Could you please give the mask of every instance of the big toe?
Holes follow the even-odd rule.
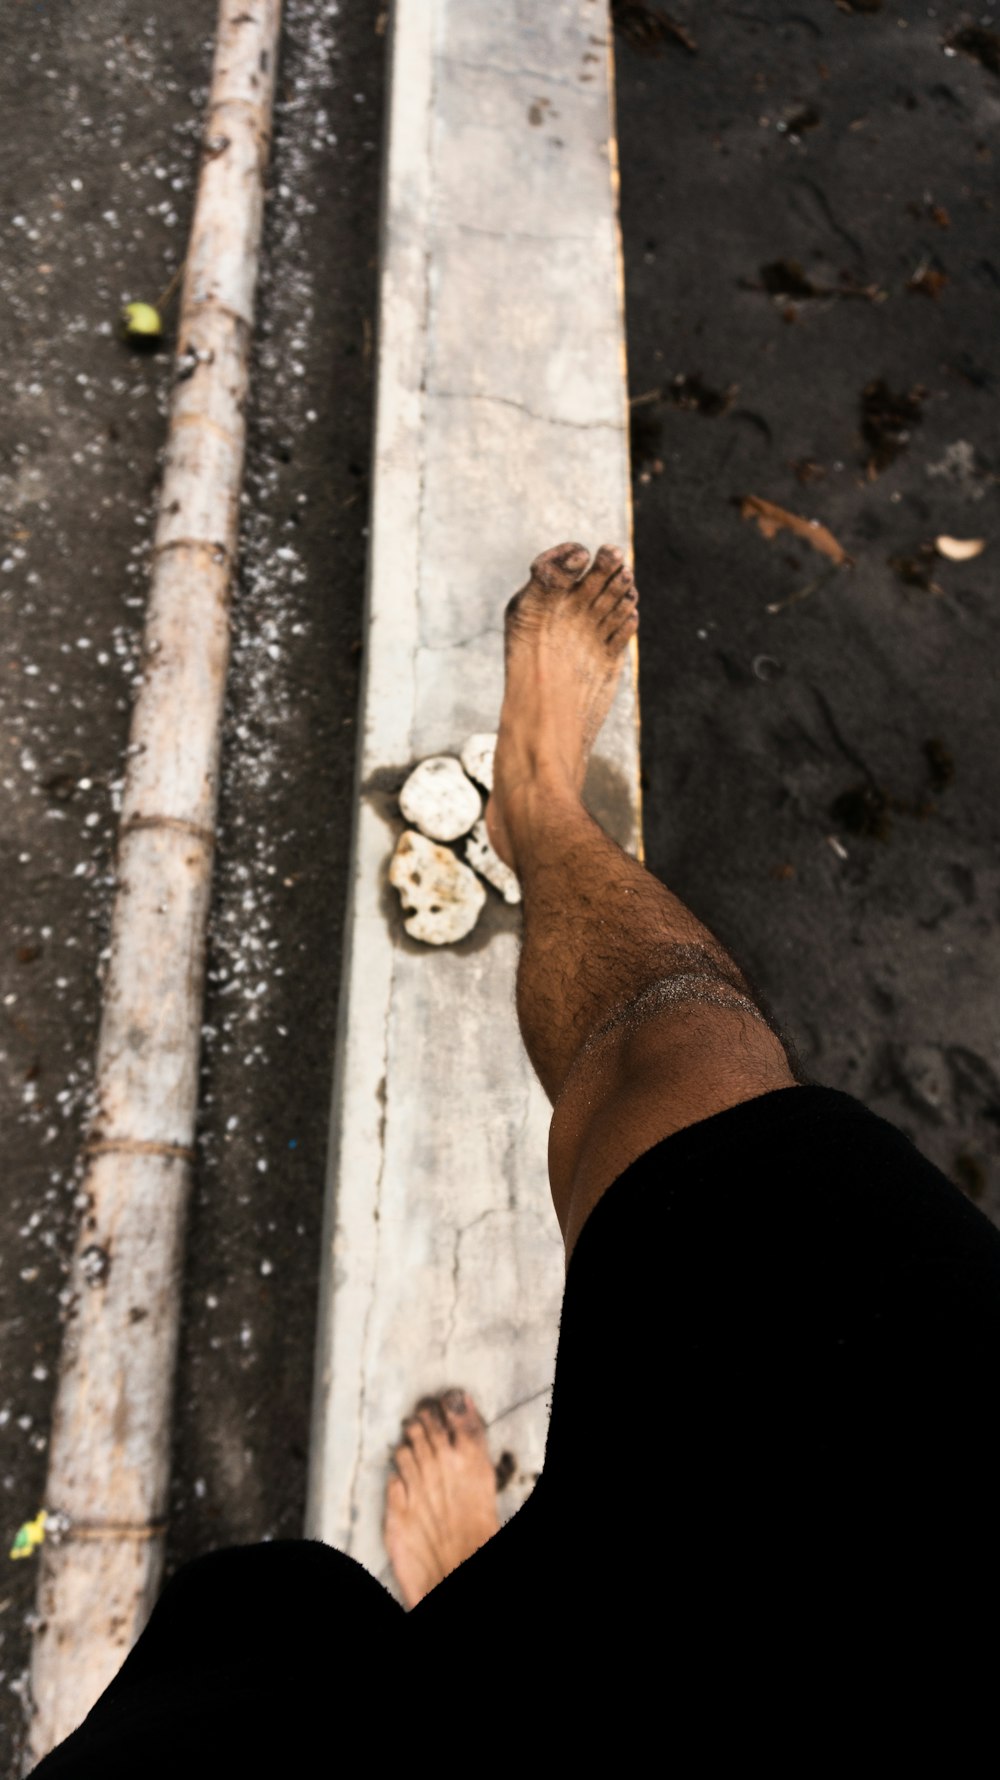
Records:
[[[532,563],[530,573],[533,582],[550,592],[566,592],[579,578],[589,559],[589,552],[579,543],[569,542],[557,545],[541,553]]]

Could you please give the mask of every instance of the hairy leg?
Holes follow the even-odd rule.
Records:
[[[494,845],[521,876],[524,898],[524,935],[517,984],[518,1015],[527,1050],[553,1105],[549,1160],[553,1199],[569,1256],[590,1208],[630,1161],[674,1130],[767,1090],[794,1085],[783,1048],[760,1012],[742,975],[719,943],[668,890],[612,842],[587,813],[580,798],[589,751],[611,704],[625,649],[637,626],[635,589],[620,552],[603,548],[592,561],[581,546],[562,545],[536,559],[529,582],[508,606],[506,684],[488,822]],[[496,1486],[481,1420],[469,1394],[455,1391],[419,1403],[396,1448],[386,1496],[385,1540],[404,1601],[412,1607],[497,1530]]]
[[[526,1049],[554,1108],[550,1137],[550,1180],[568,1254],[593,1203],[630,1161],[671,1132],[765,1091],[795,1085],[784,1048],[761,1012],[745,979],[721,945],[669,890],[609,839],[583,808],[580,796],[589,752],[612,701],[627,644],[637,628],[637,594],[620,552],[604,546],[592,561],[579,545],[561,545],[537,558],[527,585],[508,606],[506,687],[488,820],[495,844],[520,875],[524,898],[524,935],[517,985],[518,1014]]]

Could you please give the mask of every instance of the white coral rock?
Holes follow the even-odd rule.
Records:
[[[468,833],[482,812],[482,798],[455,757],[442,755],[425,759],[409,775],[400,793],[399,803],[404,819],[432,840],[451,842]]]
[[[496,733],[476,733],[468,738],[461,751],[461,764],[469,777],[488,791],[492,793],[494,778],[493,772],[495,751],[498,738]]]
[[[437,845],[418,832],[407,829],[400,838],[390,864],[389,879],[400,895],[403,909],[409,916],[404,922],[406,932],[413,938],[428,944],[441,945],[457,942],[473,929],[486,900],[486,892],[473,871],[444,846]]]
[[[475,825],[466,842],[465,850],[466,858],[476,871],[500,892],[507,903],[512,904],[520,903],[522,899],[520,884],[514,872],[498,855],[489,838],[485,820],[481,818]]]

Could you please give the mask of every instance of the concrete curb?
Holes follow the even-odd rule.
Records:
[[[322,1266],[308,1528],[389,1579],[380,1529],[388,1450],[416,1397],[454,1383],[471,1389],[491,1427],[494,1455],[509,1449],[517,1463],[501,1512],[520,1506],[542,1465],[563,1277],[562,1247],[545,1178],[548,1108],[521,1047],[513,1011],[518,917],[490,893],[491,909],[467,941],[433,951],[407,939],[385,875],[399,824],[393,793],[415,760],[458,751],[471,732],[494,729],[502,690],[502,606],[537,551],[562,538],[628,540],[630,530],[627,421],[608,22],[604,0],[575,0],[558,8],[398,0],[394,9],[380,306],[379,375],[362,736]],[[595,814],[626,847],[640,846],[635,675],[627,676],[594,760],[587,798]]]

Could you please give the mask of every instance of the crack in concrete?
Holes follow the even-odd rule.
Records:
[[[570,79],[562,78],[549,72],[528,68],[512,68],[492,62],[480,62],[465,58],[439,53],[434,59],[446,67],[464,68],[473,72],[494,73],[513,80],[529,80],[559,87],[576,94],[580,93],[580,86]]]
[[[360,1378],[355,1455],[348,1497],[348,1526],[346,1530],[348,1549],[352,1541],[351,1533],[357,1516],[357,1487],[362,1462],[364,1442],[364,1416],[367,1399],[367,1359],[370,1324],[375,1300],[381,1236],[381,1199],[385,1167],[389,1072],[389,1030],[393,1001],[395,970],[392,970],[386,1002],[381,1055],[381,1086],[382,1102],[379,1129],[379,1161],[374,1194],[373,1216],[376,1231],[368,1300],[365,1310],[360,1347]]]
[[[416,558],[417,566],[416,614],[418,634],[424,607],[424,540],[426,528],[427,468],[427,417],[426,412],[430,350],[434,320],[434,294],[431,246],[435,219],[433,210],[434,124],[437,113],[436,59],[432,55],[429,74],[429,99],[426,124],[425,161],[427,175],[425,230],[426,247],[424,251],[422,301],[423,311],[420,321],[422,356],[419,390],[420,402],[419,436],[417,441],[418,477],[416,508]],[[409,753],[412,758],[414,750],[413,728],[415,713],[411,705],[409,740]]]
[[[503,638],[503,626],[487,625],[466,637],[452,641],[437,643],[430,643],[421,639],[418,645],[418,652],[438,653],[450,650],[462,650],[472,646],[486,637],[491,636]]]
[[[555,243],[565,243],[593,245],[593,236],[574,234],[567,235],[553,234],[539,234],[522,230],[504,230],[490,229],[459,221],[455,226],[460,233],[475,235],[503,241],[522,240],[533,242],[548,247]]]
[[[494,1215],[498,1208],[488,1207],[469,1222],[456,1228],[453,1233],[454,1238],[451,1271],[452,1299],[449,1311],[449,1324],[442,1346],[442,1357],[447,1356],[456,1329],[460,1294],[460,1255],[462,1239],[466,1233],[488,1218]]]
[[[623,424],[611,419],[599,419],[591,421],[577,421],[564,417],[542,414],[516,399],[486,392],[441,390],[426,390],[426,394],[432,399],[487,402],[511,407],[542,423],[579,430],[607,430],[623,432]]]
[[[529,1088],[525,1083],[525,1091],[522,1096],[522,1107],[520,1119],[515,1127],[509,1127],[508,1138],[501,1161],[501,1172],[507,1188],[507,1208],[512,1211],[516,1209],[518,1203],[516,1173],[516,1158],[521,1149],[530,1118]]]
[[[490,1429],[518,1410],[531,1404],[552,1391],[552,1380],[525,1396],[508,1405],[498,1412],[484,1425]]]

